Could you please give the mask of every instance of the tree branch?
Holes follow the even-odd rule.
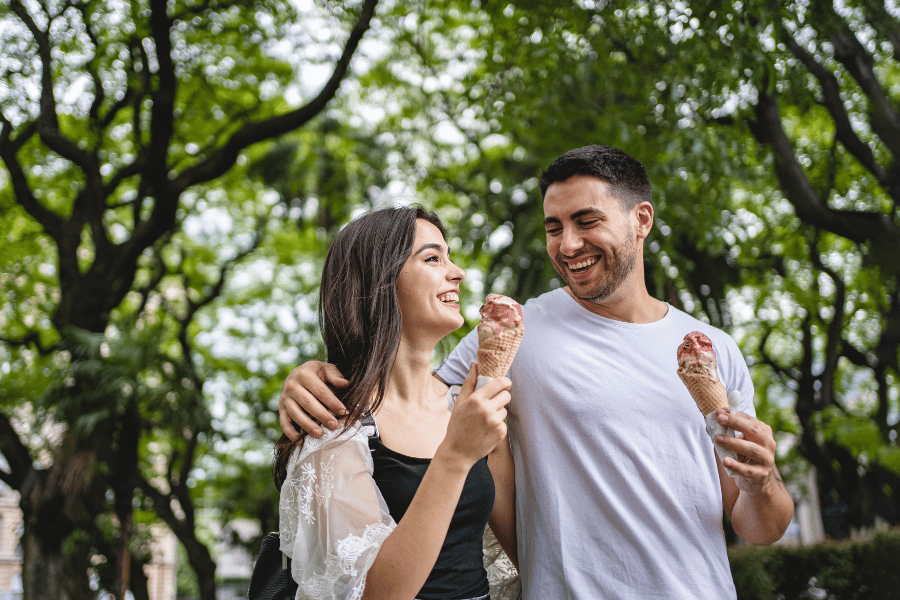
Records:
[[[214,577],[216,565],[211,556],[208,548],[197,538],[193,523],[179,518],[172,509],[171,501],[177,499],[171,494],[163,494],[152,485],[142,474],[137,473],[137,486],[152,502],[156,513],[168,526],[187,550],[188,560],[198,575],[198,579],[201,586],[201,600],[213,600],[215,596],[215,584]]]
[[[844,323],[846,292],[846,285],[842,278],[835,271],[824,264],[818,249],[819,230],[816,230],[809,245],[809,249],[811,261],[815,268],[825,273],[831,279],[835,286],[834,301],[833,299],[834,314],[827,325],[825,357],[825,365],[819,379],[822,384],[822,394],[827,404],[834,396],[834,380],[841,348],[841,335]]]
[[[189,340],[188,339],[188,328],[197,312],[220,296],[226,282],[228,274],[238,263],[257,249],[260,245],[264,237],[266,219],[260,216],[257,220],[254,238],[250,245],[241,251],[231,259],[227,261],[220,267],[218,279],[209,292],[198,301],[193,301],[188,297],[188,305],[186,313],[183,318],[178,319],[179,323],[179,330],[178,337],[187,368],[198,389],[202,388],[202,381],[196,372]]]
[[[761,89],[755,111],[755,118],[750,124],[751,132],[759,142],[770,146],[775,160],[775,171],[785,196],[794,207],[798,218],[811,225],[839,235],[858,243],[869,242],[872,246],[871,258],[888,274],[900,273],[900,261],[895,260],[900,254],[900,230],[888,216],[879,213],[831,209],[816,192],[795,155],[792,144],[782,126],[776,93]]]
[[[48,347],[44,347],[40,340],[40,335],[36,332],[29,332],[27,335],[19,339],[8,338],[0,336],[0,341],[10,346],[23,346],[31,344],[35,347],[42,356],[46,356],[56,351],[61,347],[57,344]]]
[[[760,341],[758,345],[758,351],[761,357],[761,363],[770,367],[775,373],[795,382],[799,382],[799,378],[788,369],[782,366],[766,351],[765,347],[772,332],[771,329],[767,329]]]
[[[840,89],[837,79],[834,74],[823,66],[811,55],[797,43],[794,37],[788,31],[783,31],[781,37],[782,41],[796,58],[814,75],[821,85],[822,95],[822,102],[829,112],[835,125],[837,138],[862,166],[874,175],[882,186],[887,187],[886,174],[885,170],[876,160],[870,147],[859,138],[854,131],[840,94]]]
[[[89,153],[83,150],[72,140],[68,138],[60,131],[54,89],[53,64],[49,33],[40,29],[20,0],[11,0],[10,8],[24,23],[36,42],[41,63],[41,90],[39,128],[40,138],[50,149],[78,166],[86,174],[88,186],[96,186],[95,189],[99,190],[99,170]]]
[[[87,66],[90,62],[89,60],[86,67],[92,80],[94,88],[94,99],[89,110],[89,117],[96,123],[100,122],[99,115],[99,111],[105,98],[102,80],[96,68],[88,68]],[[96,50],[100,45],[91,23],[88,4],[85,2],[72,6],[80,15],[86,34]]]
[[[30,123],[14,141],[11,137],[12,123],[0,114],[0,121],[3,125],[3,135],[0,139],[0,157],[7,169],[16,201],[41,225],[46,233],[55,239],[59,237],[62,231],[63,221],[58,215],[40,203],[34,195],[24,171],[17,157],[17,153],[22,144],[35,133],[37,127],[35,123]]]
[[[358,46],[363,35],[369,28],[378,0],[365,0],[360,17],[350,34],[342,53],[330,78],[317,96],[304,106],[285,114],[267,119],[246,124],[233,134],[227,142],[217,151],[202,161],[182,171],[173,182],[173,187],[178,193],[196,184],[212,180],[224,174],[235,162],[241,150],[251,145],[293,130],[301,126],[318,114],[335,95],[348,70],[350,61]]]
[[[835,11],[831,3],[820,3],[830,18],[824,21],[835,25],[829,36],[834,49],[834,57],[844,66],[867,96],[871,110],[870,126],[895,157],[900,158],[900,118],[874,72],[874,60],[849,26]]]
[[[40,111],[42,128],[58,129],[58,124],[54,91],[54,83],[52,71],[52,53],[48,33],[40,29],[20,0],[10,0],[9,8],[19,17],[31,34],[38,48],[38,55],[41,61],[41,84]]]
[[[889,295],[889,305],[884,312],[885,322],[878,344],[875,349],[875,355],[879,365],[892,368],[896,373],[900,373],[900,354],[898,350],[900,346],[900,289],[900,281],[895,280],[893,289]]]
[[[169,183],[168,164],[169,147],[174,130],[174,112],[177,82],[172,55],[172,46],[170,36],[171,19],[167,15],[167,0],[150,0],[150,22],[152,36],[156,50],[157,68],[157,89],[152,95],[151,122],[151,138],[147,149],[145,178],[154,190],[154,206],[149,220],[136,230],[132,239],[137,244],[134,250],[143,249],[174,221],[177,207],[178,194],[172,194]]]
[[[875,368],[868,359],[865,353],[853,346],[847,339],[843,339],[841,346],[841,356],[845,358],[853,364],[860,367],[871,368]]]
[[[887,39],[893,48],[893,59],[900,63],[900,22],[891,13],[887,11],[883,0],[864,0],[864,9],[866,12],[866,22],[876,31]]]

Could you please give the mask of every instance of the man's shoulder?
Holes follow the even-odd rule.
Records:
[[[549,291],[527,300],[523,305],[523,312],[527,319],[527,314],[530,312],[540,313],[551,309],[555,310],[568,296],[563,288],[559,288]]]

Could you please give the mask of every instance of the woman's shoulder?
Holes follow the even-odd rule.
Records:
[[[369,437],[374,434],[374,420],[365,418],[348,426],[343,420],[338,422],[338,427],[335,431],[324,428],[324,433],[318,438],[308,436],[304,439],[303,444],[294,451],[292,459],[301,460],[315,453],[331,450],[336,450],[345,446],[349,452],[357,442],[367,446]]]

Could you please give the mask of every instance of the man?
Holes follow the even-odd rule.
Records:
[[[641,163],[619,150],[601,145],[571,150],[552,163],[540,178],[548,254],[566,286],[531,300],[524,305],[525,335],[509,374],[513,383],[508,423],[515,465],[518,553],[524,596],[528,600],[574,598],[589,600],[604,598],[717,599],[735,597],[722,528],[723,508],[741,538],[763,546],[780,538],[791,520],[794,505],[774,466],[775,442],[770,427],[755,418],[752,381],[739,349],[728,335],[650,296],[643,280],[643,245],[652,227],[654,212],[649,181]],[[738,391],[743,400],[734,414],[720,408],[719,422],[739,432],[737,438],[717,437],[716,443],[735,452],[741,460],[723,459],[736,476],[729,477],[709,442],[703,418],[677,375],[676,351],[686,334],[696,330],[709,336],[717,353],[720,376],[728,391]],[[337,374],[318,363],[298,368],[286,382],[280,405],[282,429],[293,436],[292,419],[314,434],[317,427],[298,405],[328,426],[334,419],[312,398],[317,395],[328,407],[340,408],[319,377],[338,383]],[[462,381],[478,345],[474,330],[459,345],[435,374],[449,383]]]

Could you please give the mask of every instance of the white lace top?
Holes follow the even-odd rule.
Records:
[[[326,431],[320,439],[306,438],[302,448],[292,454],[280,495],[280,530],[281,549],[291,560],[291,575],[299,585],[297,597],[315,600],[357,600],[362,597],[366,574],[373,563],[383,542],[396,526],[372,476],[374,469],[368,444],[369,428],[358,424],[343,432]]]
[[[382,495],[373,479],[374,467],[368,443],[369,436],[375,433],[373,426],[357,424],[344,432],[326,431],[320,439],[307,437],[301,449],[295,449],[289,461],[286,478],[280,492],[280,548],[291,560],[291,575],[298,584],[297,599],[320,600],[359,600],[364,592],[366,576],[384,541],[396,526]],[[517,572],[488,528],[484,537],[485,562],[493,600],[517,598],[519,589]]]

